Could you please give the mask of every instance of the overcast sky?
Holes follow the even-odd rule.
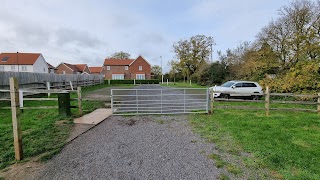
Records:
[[[47,61],[55,66],[61,62],[74,63],[86,63],[90,66],[102,66],[104,58],[115,52],[122,51],[130,53],[134,58],[141,54],[153,65],[160,65],[160,56],[162,56],[164,69],[168,71],[167,61],[173,59],[172,45],[181,39],[185,39],[195,35],[203,35],[212,36],[217,44],[214,48],[214,59],[217,59],[216,51],[220,50],[224,51],[228,48],[235,48],[240,42],[252,41],[263,26],[267,25],[270,20],[277,18],[279,8],[290,4],[291,0],[190,0],[1,0],[0,19],[0,52],[33,52],[42,53]]]

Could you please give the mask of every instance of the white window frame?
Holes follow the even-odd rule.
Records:
[[[125,70],[128,70],[128,66],[125,66]]]
[[[136,74],[136,79],[139,80],[145,80],[145,74]]]
[[[107,70],[110,70],[111,69],[110,66],[107,66]]]
[[[15,65],[12,65],[11,68],[11,70],[15,70]]]
[[[112,74],[112,80],[124,80],[124,74]]]
[[[0,66],[0,70],[4,71],[4,66]]]
[[[139,71],[142,71],[142,66],[139,66]]]
[[[22,65],[21,67],[22,71],[27,71],[27,66],[26,65]]]

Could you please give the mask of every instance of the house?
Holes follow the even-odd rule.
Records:
[[[151,78],[151,66],[147,60],[141,56],[140,56],[135,59],[105,59],[104,63],[105,73],[105,79],[140,79],[142,80]]]
[[[56,70],[57,74],[91,74],[90,70],[86,64],[70,64],[62,62],[62,63],[57,66]]]
[[[48,73],[49,69],[48,65],[43,56],[41,53],[1,53],[0,56],[0,71],[24,72],[47,73]]]
[[[104,75],[104,67],[89,67],[89,69],[92,75],[93,74],[100,75]]]
[[[54,74],[55,74],[57,69],[53,66],[51,64],[47,63],[48,67],[48,72]]]

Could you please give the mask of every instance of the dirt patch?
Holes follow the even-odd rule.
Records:
[[[35,158],[29,161],[30,162],[19,163],[12,165],[9,167],[1,171],[0,172],[0,178],[4,178],[6,180],[6,179],[11,180],[30,179],[30,177],[33,177],[36,172],[44,166],[44,163],[39,162],[38,159],[39,158]]]

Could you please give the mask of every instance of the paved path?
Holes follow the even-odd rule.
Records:
[[[64,148],[61,153],[48,162],[34,177],[27,177],[27,179],[60,179],[162,179],[217,179],[219,175],[219,170],[214,166],[214,162],[205,156],[214,150],[214,145],[203,141],[200,137],[192,132],[186,119],[186,116],[134,116],[128,117],[116,116],[112,116],[86,133],[82,135],[73,141]]]

